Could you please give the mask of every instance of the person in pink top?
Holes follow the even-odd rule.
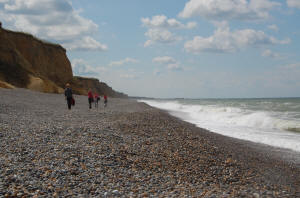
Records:
[[[94,100],[94,98],[91,90],[89,90],[88,95],[89,109],[93,108],[92,107],[92,103]]]
[[[98,103],[100,99],[100,96],[96,93],[94,93],[95,109],[97,107],[98,109]]]

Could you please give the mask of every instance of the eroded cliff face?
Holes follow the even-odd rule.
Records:
[[[65,49],[58,45],[46,43],[37,39],[30,35],[23,33],[14,32],[0,28],[0,80],[4,81],[17,87],[27,88],[45,92],[54,92],[58,93],[63,91],[62,87],[68,82],[72,81],[73,76],[71,64],[66,55]]]
[[[87,78],[83,77],[75,76],[71,84],[74,91],[76,93],[83,95],[87,95],[89,89],[91,89],[93,93],[97,93],[101,95],[102,95],[106,94],[107,96],[120,98],[124,98],[128,97],[127,95],[119,92],[115,91],[105,83],[101,82],[97,79],[93,78]]]
[[[127,97],[127,95],[115,91],[105,83],[101,82],[97,79],[91,78],[73,77],[72,68],[69,60],[66,55],[66,50],[59,45],[49,43],[40,40],[26,33],[15,32],[4,29],[0,26],[0,87],[5,88],[9,88],[20,87],[43,92],[54,93],[64,93],[64,88],[66,83],[71,83],[74,92],[78,94],[86,95],[89,88],[101,95],[105,94],[111,97]]]
[[[66,55],[66,50],[62,47],[58,45],[50,44],[41,41],[37,39],[30,35],[23,34],[7,31],[5,35],[7,39],[12,41],[16,48],[20,53],[31,65],[34,72],[39,75],[45,77],[60,86],[64,86],[66,82],[71,81],[73,76],[71,64]]]

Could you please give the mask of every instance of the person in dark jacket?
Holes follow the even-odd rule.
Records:
[[[69,110],[71,110],[72,102],[73,98],[72,93],[72,88],[71,90],[70,85],[68,82],[66,85],[65,94],[65,98],[67,101],[67,105]]]
[[[90,88],[88,94],[89,110],[90,109],[92,108],[92,102],[94,102],[94,99],[93,94]]]

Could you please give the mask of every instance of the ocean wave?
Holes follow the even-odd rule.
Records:
[[[214,123],[220,125],[228,126],[251,127],[257,129],[275,129],[294,132],[299,132],[300,126],[300,122],[294,119],[293,116],[294,116],[293,112],[289,113],[276,112],[268,111],[270,112],[262,111],[255,111],[244,108],[230,107],[223,106],[217,105],[196,105],[182,104],[176,101],[140,101],[145,102],[150,105],[156,107],[170,111],[182,112],[189,117],[185,120],[191,119],[194,121],[205,123],[205,122],[209,122]]]
[[[198,126],[223,135],[251,141],[294,150],[300,152],[300,125],[299,116],[300,111],[281,111],[282,108],[275,107],[272,109],[273,104],[268,105],[268,111],[265,105],[264,108],[258,108],[262,106],[253,105],[252,101],[248,102],[234,103],[230,102],[231,106],[220,102],[200,101],[198,102],[186,100],[181,101],[171,100],[168,101],[164,100],[141,100],[138,102],[144,102],[151,106],[169,111],[173,115],[178,117],[183,120],[197,125]]]

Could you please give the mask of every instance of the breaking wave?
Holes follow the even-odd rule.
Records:
[[[299,112],[285,111],[278,111],[278,104],[272,103],[272,101],[263,101],[259,103],[265,108],[257,108],[258,105],[252,106],[247,101],[243,101],[229,105],[221,102],[212,102],[204,104],[201,100],[197,101],[181,100],[180,102],[176,100],[140,100],[140,102],[144,102],[152,106],[169,111],[171,114],[191,123],[193,123],[202,128],[228,136],[271,145],[290,149],[300,151],[300,125]]]

